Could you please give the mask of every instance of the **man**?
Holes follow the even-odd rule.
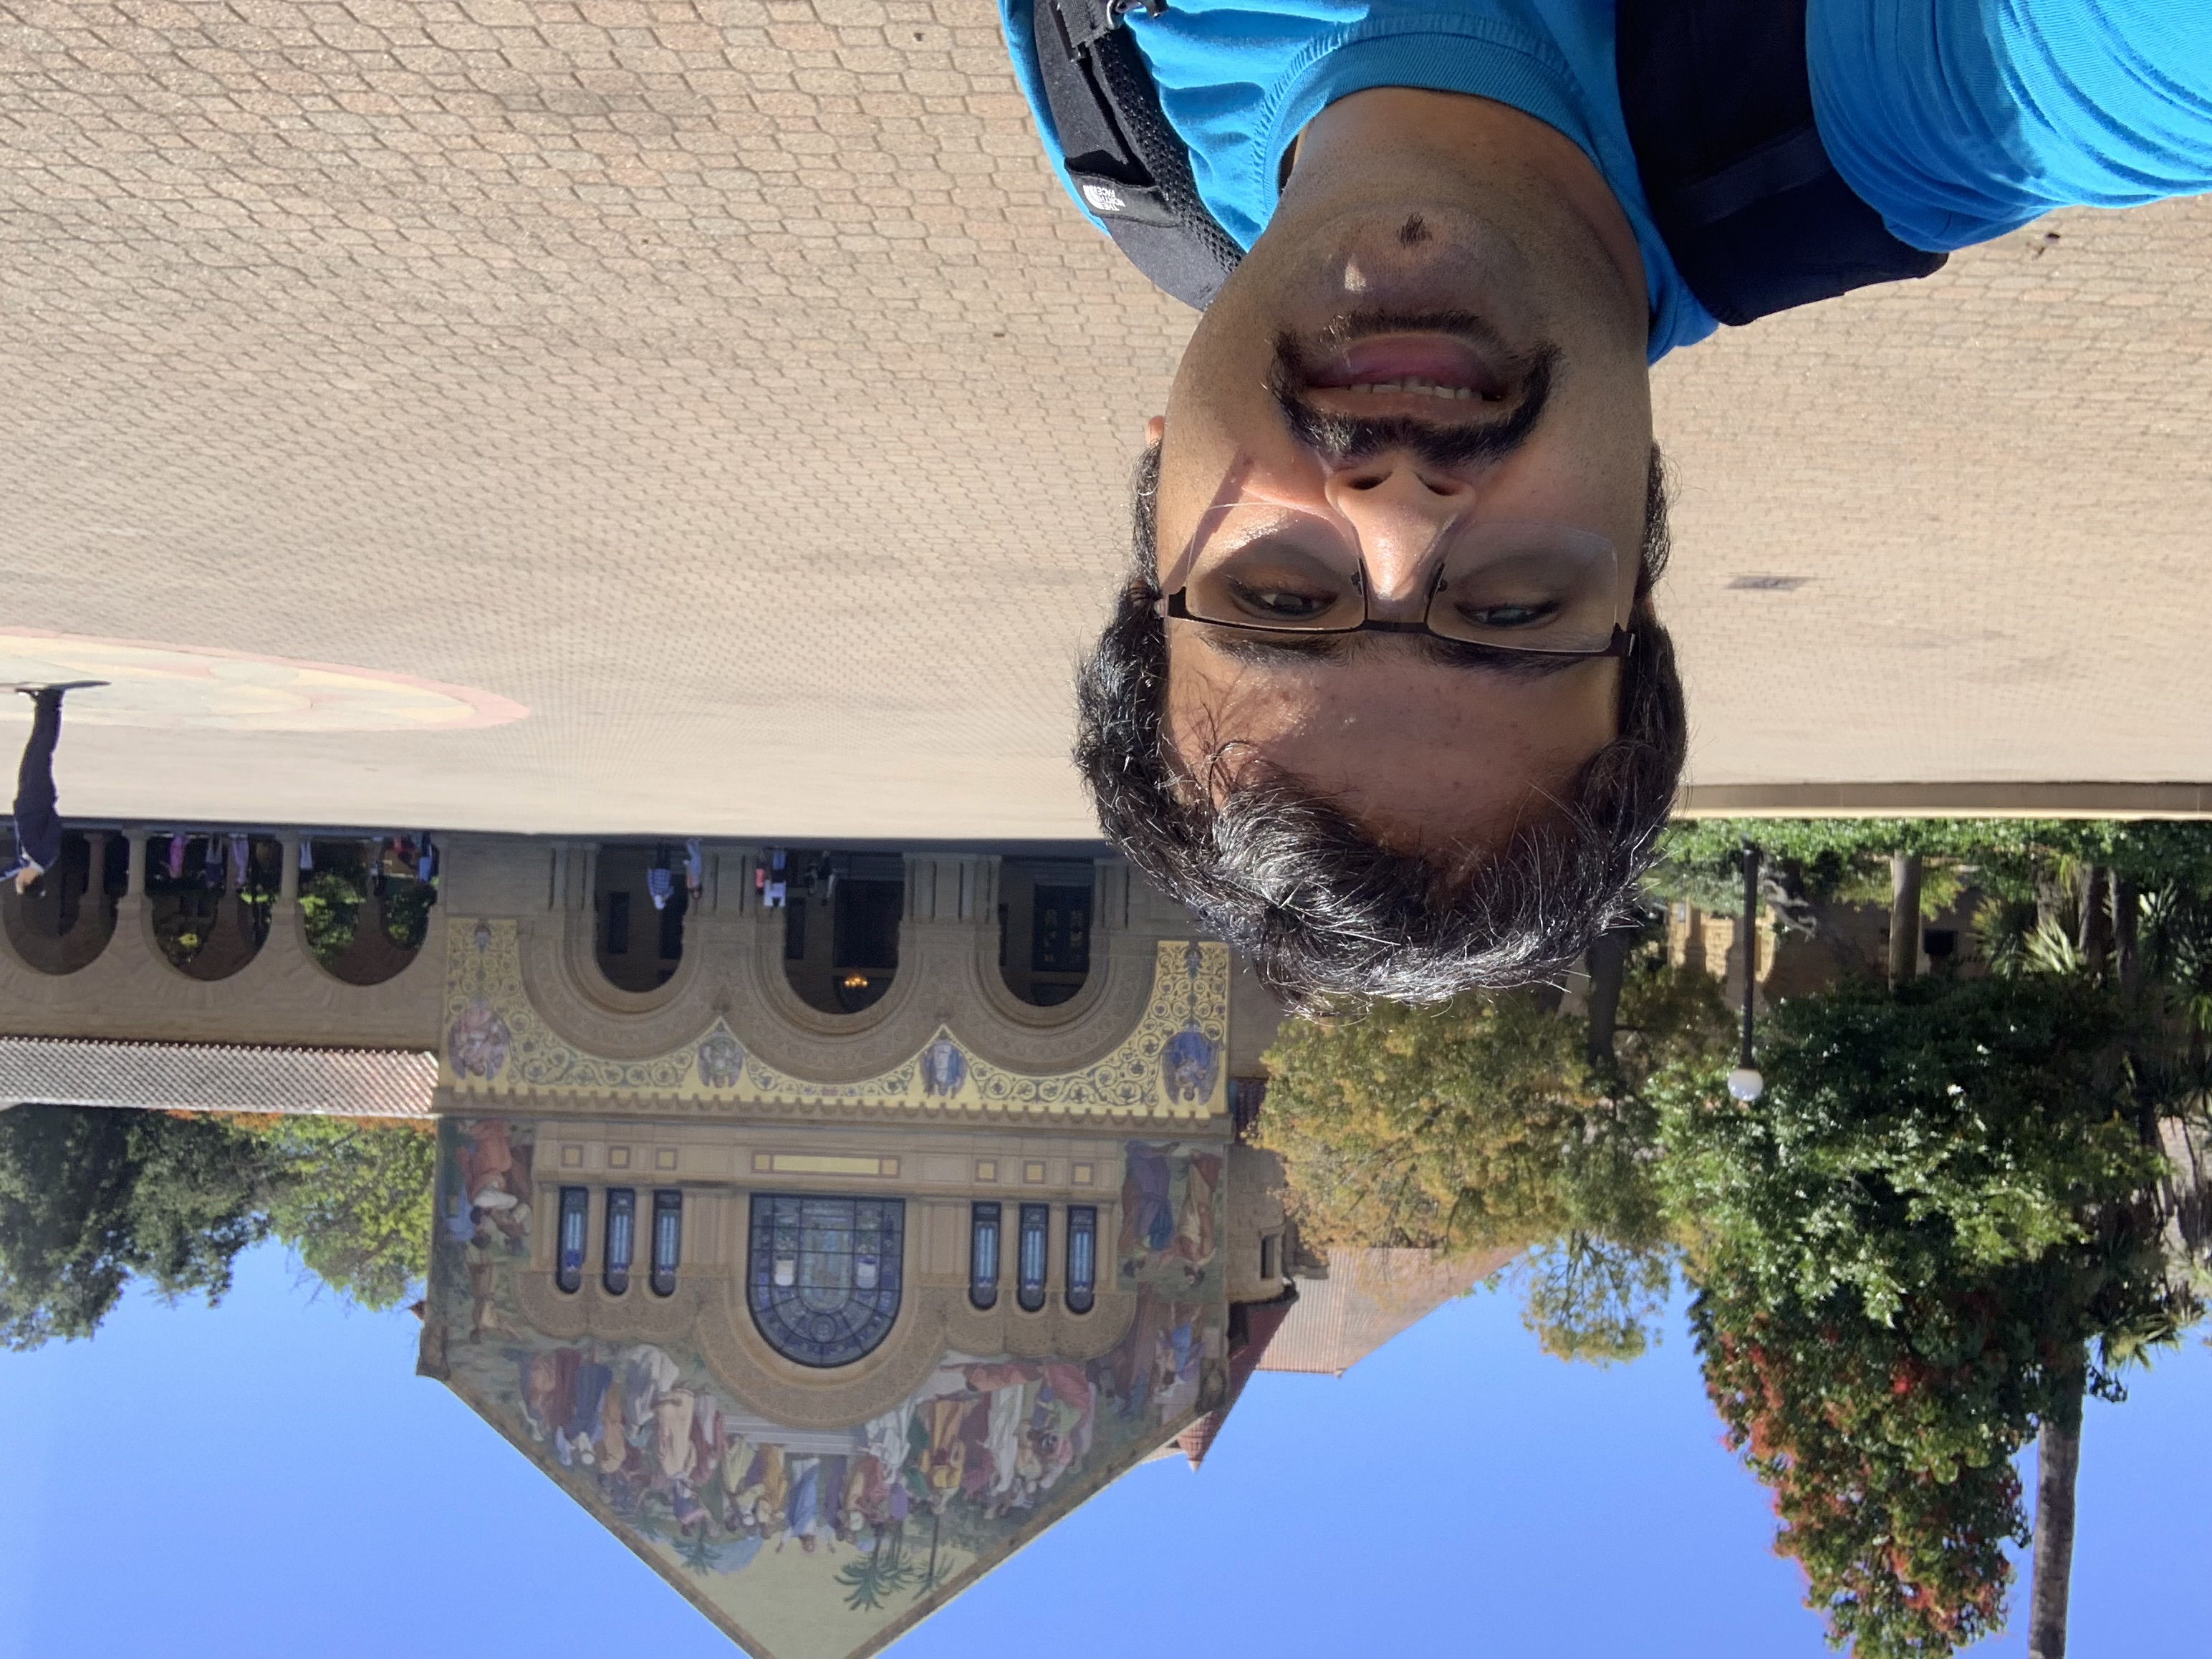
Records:
[[[1077,758],[1109,836],[1134,863],[1244,949],[1292,1006],[1377,995],[1425,1001],[1555,970],[1628,912],[1684,760],[1684,709],[1672,651],[1650,599],[1667,554],[1664,478],[1651,436],[1648,363],[1729,323],[1939,266],[1943,251],[1994,237],[2066,203],[2119,206],[2212,188],[2212,7],[2196,0],[1001,0],[1015,64],[1048,150],[1085,210],[1162,286],[1204,308],[1139,469],[1133,569],[1080,685]]]
[[[63,698],[69,690],[94,688],[106,683],[89,681],[42,686],[19,685],[11,689],[33,700],[33,725],[20,763],[17,790],[14,804],[15,860],[0,876],[13,882],[19,894],[27,894],[44,872],[59,861],[63,832],[52,764],[58,738]]]

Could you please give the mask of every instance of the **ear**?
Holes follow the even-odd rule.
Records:
[[[1157,446],[1161,442],[1164,431],[1165,423],[1164,415],[1155,415],[1147,421],[1146,427],[1146,443],[1147,447]]]

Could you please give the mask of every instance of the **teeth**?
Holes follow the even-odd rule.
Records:
[[[1479,394],[1471,387],[1443,386],[1424,379],[1412,378],[1401,380],[1356,384],[1344,389],[1353,393],[1369,393],[1406,392],[1423,394],[1446,400],[1474,400]]]

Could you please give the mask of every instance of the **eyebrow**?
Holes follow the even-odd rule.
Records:
[[[1290,661],[1343,663],[1358,655],[1370,655],[1387,641],[1409,641],[1429,664],[1526,681],[1547,678],[1593,659],[1552,656],[1509,651],[1433,635],[1379,635],[1373,633],[1315,634],[1308,635],[1216,629],[1208,633],[1212,649],[1237,662],[1264,669],[1279,668]]]

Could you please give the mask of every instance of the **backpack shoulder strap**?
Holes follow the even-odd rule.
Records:
[[[1162,113],[1153,77],[1121,21],[1139,0],[1035,0],[1033,33],[1040,76],[1071,179],[1087,206],[1102,219],[1121,251],[1154,285],[1202,311],[1241,258],[1242,251],[1205,207],[1195,187],[1185,145]],[[1142,0],[1157,14],[1164,0]]]
[[[1913,248],[1890,234],[1878,214],[1837,174],[1815,126],[1806,58],[1805,0],[1617,0],[1617,76],[1628,131],[1656,222],[1690,289],[1719,321],[1734,325],[1870,284],[1930,275],[1945,257]]]

